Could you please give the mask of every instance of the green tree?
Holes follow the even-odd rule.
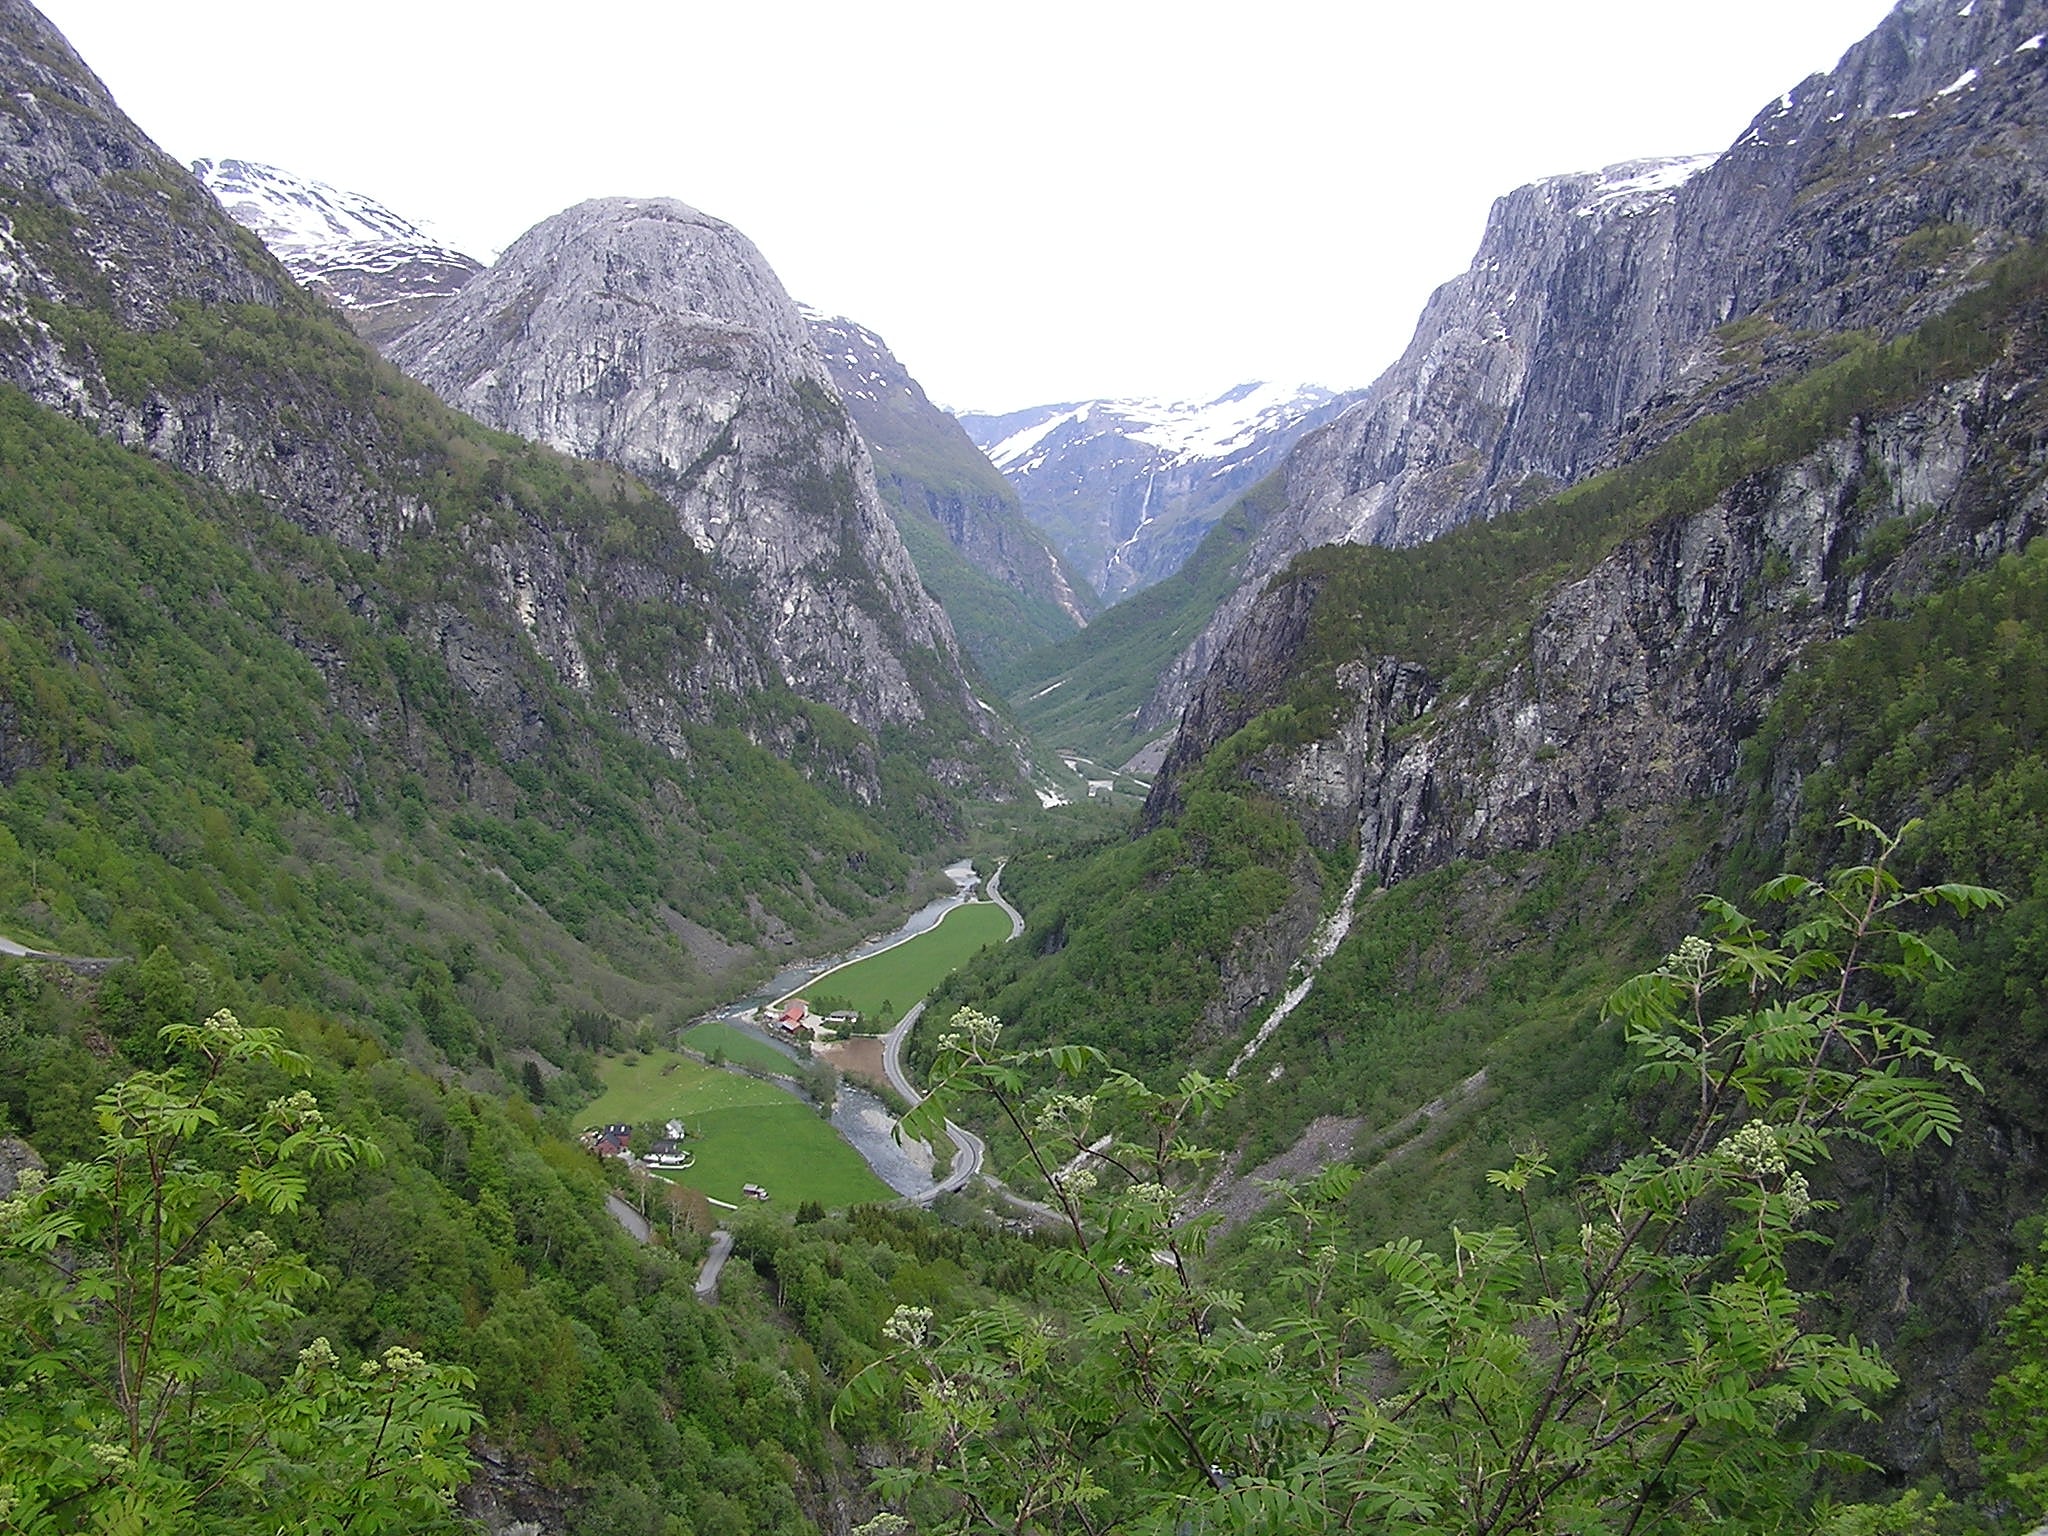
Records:
[[[2042,1262],[2023,1266],[2014,1279],[2018,1297],[2000,1320],[2009,1365],[1991,1386],[1985,1435],[1985,1467],[1997,1492],[2028,1515],[2048,1514],[2048,1421],[2043,1421],[2042,1406],[2048,1402],[2048,1245],[2044,1245]]]
[[[1908,890],[1886,869],[1899,841],[1852,820],[1879,847],[1875,860],[1820,880],[1781,876],[1758,894],[1790,912],[1776,933],[1720,899],[1707,902],[1705,930],[1609,1001],[1675,1133],[1611,1171],[1586,1175],[1565,1203],[1538,1198],[1552,1171],[1534,1150],[1491,1178],[1523,1215],[1514,1227],[1453,1231],[1445,1253],[1408,1239],[1349,1254],[1333,1227],[1356,1170],[1336,1167],[1287,1195],[1287,1218],[1262,1230],[1270,1292],[1255,1304],[1207,1274],[1208,1221],[1179,1219],[1180,1198],[1208,1156],[1189,1133],[1230,1088],[1191,1072],[1165,1093],[1113,1072],[1092,1091],[1027,1099],[1026,1084],[1045,1069],[1099,1076],[1103,1060],[1083,1047],[1006,1055],[996,1021],[964,1009],[942,1045],[933,1096],[904,1127],[922,1135],[969,1094],[991,1103],[1026,1147],[1071,1238],[1045,1265],[1077,1298],[1063,1314],[999,1305],[943,1330],[919,1309],[901,1308],[888,1329],[894,1352],[848,1387],[854,1404],[893,1396],[919,1456],[878,1479],[879,1490],[927,1531],[1614,1532],[1787,1528],[1800,1479],[1816,1464],[1800,1430],[1814,1408],[1856,1412],[1894,1379],[1873,1349],[1812,1330],[1786,1264],[1817,1202],[1807,1174],[1844,1140],[1892,1151],[1955,1135],[1960,1116],[1942,1081],[1975,1079],[1881,1001],[1945,964],[1903,921],[1917,907],[1972,913],[2000,901],[1994,892],[1954,883]]]
[[[25,1533],[433,1530],[451,1524],[445,1498],[469,1471],[464,1436],[479,1417],[463,1396],[468,1378],[398,1347],[351,1373],[320,1338],[288,1370],[266,1364],[317,1275],[252,1223],[298,1209],[312,1173],[374,1157],[376,1149],[330,1124],[307,1091],[278,1095],[250,1114],[241,1101],[250,1085],[306,1070],[273,1029],[248,1028],[224,1011],[198,1025],[170,1025],[161,1032],[165,1052],[186,1065],[131,1075],[99,1097],[100,1151],[45,1178],[27,1175],[0,1212],[0,1527]]]

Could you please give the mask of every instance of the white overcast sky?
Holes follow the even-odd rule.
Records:
[[[132,117],[173,155],[256,159],[369,195],[483,259],[545,216],[592,195],[675,196],[735,224],[757,242],[794,296],[876,329],[940,402],[983,410],[1124,393],[1202,400],[1248,378],[1363,385],[1399,353],[1430,290],[1469,263],[1493,197],[1531,179],[1641,156],[1724,149],[1772,97],[1833,62],[1889,10],[1888,0],[1418,0],[1234,0],[849,0],[603,0],[531,5],[445,0],[358,0],[316,7],[282,0],[40,0]]]

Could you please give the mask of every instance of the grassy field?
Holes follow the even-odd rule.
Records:
[[[752,1033],[723,1023],[714,1022],[695,1026],[685,1031],[680,1038],[683,1044],[707,1056],[720,1055],[727,1061],[768,1071],[791,1074],[799,1064]]]
[[[972,902],[954,909],[933,929],[881,953],[828,972],[801,991],[808,1000],[845,999],[847,1005],[870,1017],[886,1007],[892,1018],[898,1017],[961,963],[985,947],[1006,942],[1011,931],[1008,915],[993,902]]]
[[[629,1063],[622,1057],[603,1063],[606,1090],[580,1117],[587,1124],[622,1122],[641,1125],[679,1116],[688,1125],[687,1145],[697,1162],[672,1177],[717,1199],[743,1204],[742,1185],[754,1182],[770,1190],[775,1208],[791,1208],[807,1198],[833,1208],[894,1197],[860,1157],[815,1112],[778,1088],[740,1074],[707,1067],[671,1052],[654,1052]]]

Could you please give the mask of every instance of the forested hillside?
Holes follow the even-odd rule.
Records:
[[[1741,900],[1776,868],[1815,870],[1857,854],[1834,825],[1844,810],[1912,828],[1897,857],[1903,880],[1977,880],[2007,892],[2011,906],[1927,939],[1958,967],[1923,990],[1872,984],[1977,1071],[1985,1090],[1962,1093],[1957,1143],[1885,1175],[1847,1153],[1834,1163],[1837,1248],[1805,1259],[1851,1328],[1890,1351],[1909,1385],[1880,1403],[1875,1427],[1828,1429],[1896,1475],[1979,1479],[1973,1438],[1996,1349],[1987,1305],[2038,1236],[2041,1119],[2038,918],[2042,679],[2031,674],[2041,515],[2042,262],[2031,249],[2003,265],[1948,315],[1889,345],[1844,338],[1839,359],[1681,434],[1660,453],[1536,507],[1410,550],[1330,548],[1304,558],[1264,593],[1189,709],[1137,836],[1022,852],[1005,883],[1032,918],[1024,940],[952,979],[945,994],[1001,1017],[1019,1044],[1083,1043],[1148,1076],[1198,1067],[1238,1089],[1200,1122],[1226,1162],[1197,1181],[1196,1209],[1244,1212],[1240,1178],[1358,1165],[1339,1224],[1356,1244],[1513,1214],[1488,1174],[1538,1146],[1559,1169],[1604,1169],[1654,1136],[1659,1115],[1602,1004],[1627,974],[1656,965],[1692,924],[1699,892]]]
[[[2048,296],[2036,100],[2039,0],[1906,5],[1831,88],[1865,90],[1832,149],[1824,81],[1785,95],[1685,205],[1725,199],[1742,167],[1791,169],[1730,225],[1819,233],[1739,253],[1771,301],[1668,286],[1715,255],[1675,237],[1676,181],[1566,177],[1508,199],[1495,232],[1547,230],[1517,315],[1607,314],[1648,283],[1696,350],[1574,352],[1604,376],[1600,422],[1553,420],[1570,369],[1450,404],[1479,437],[1369,442],[1397,390],[1243,494],[1178,572],[1043,648],[1085,610],[1035,540],[998,595],[956,567],[951,602],[990,602],[974,641],[1043,745],[1149,781],[1145,806],[1031,804],[1025,749],[888,525],[872,463],[795,307],[742,233],[669,198],[600,198],[543,223],[419,345],[447,390],[543,439],[603,448],[600,464],[480,426],[370,351],[156,149],[24,0],[0,8],[0,981],[0,1531],[489,1531],[517,1536],[1267,1533],[2031,1532],[2048,1512],[2041,1396],[2048,1322],[2048,545]],[[932,1209],[779,1197],[735,1172],[730,1205],[576,1139],[622,1071],[680,1072],[698,1014],[886,926],[963,851],[994,851],[1025,926],[954,970],[881,1058],[864,1132],[902,1159],[928,1137]],[[1366,451],[1391,453],[1425,511],[1484,510],[1422,543],[1277,548],[1322,514],[1373,502]],[[799,1040],[742,1034],[737,1010],[691,1073],[734,1067],[811,1131],[837,1079]],[[878,449],[901,515],[969,536],[987,483],[911,434]],[[1467,358],[1499,360],[1511,331],[1475,309]],[[1448,406],[1449,365],[1406,400]]]

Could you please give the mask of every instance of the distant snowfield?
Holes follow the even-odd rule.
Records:
[[[328,265],[364,265],[371,270],[387,270],[401,260],[420,257],[467,261],[472,260],[372,198],[257,162],[230,159],[194,161],[193,172],[230,214],[258,235],[279,259],[317,255]],[[371,261],[390,265],[370,268]]]
[[[1060,404],[1042,408],[1046,412],[985,450],[997,468],[1014,477],[1034,470],[1033,452],[1065,426],[1092,426],[1159,451],[1161,469],[1225,458],[1334,398],[1333,392],[1314,385],[1255,382],[1236,387],[1213,400],[1202,403],[1123,399]]]

